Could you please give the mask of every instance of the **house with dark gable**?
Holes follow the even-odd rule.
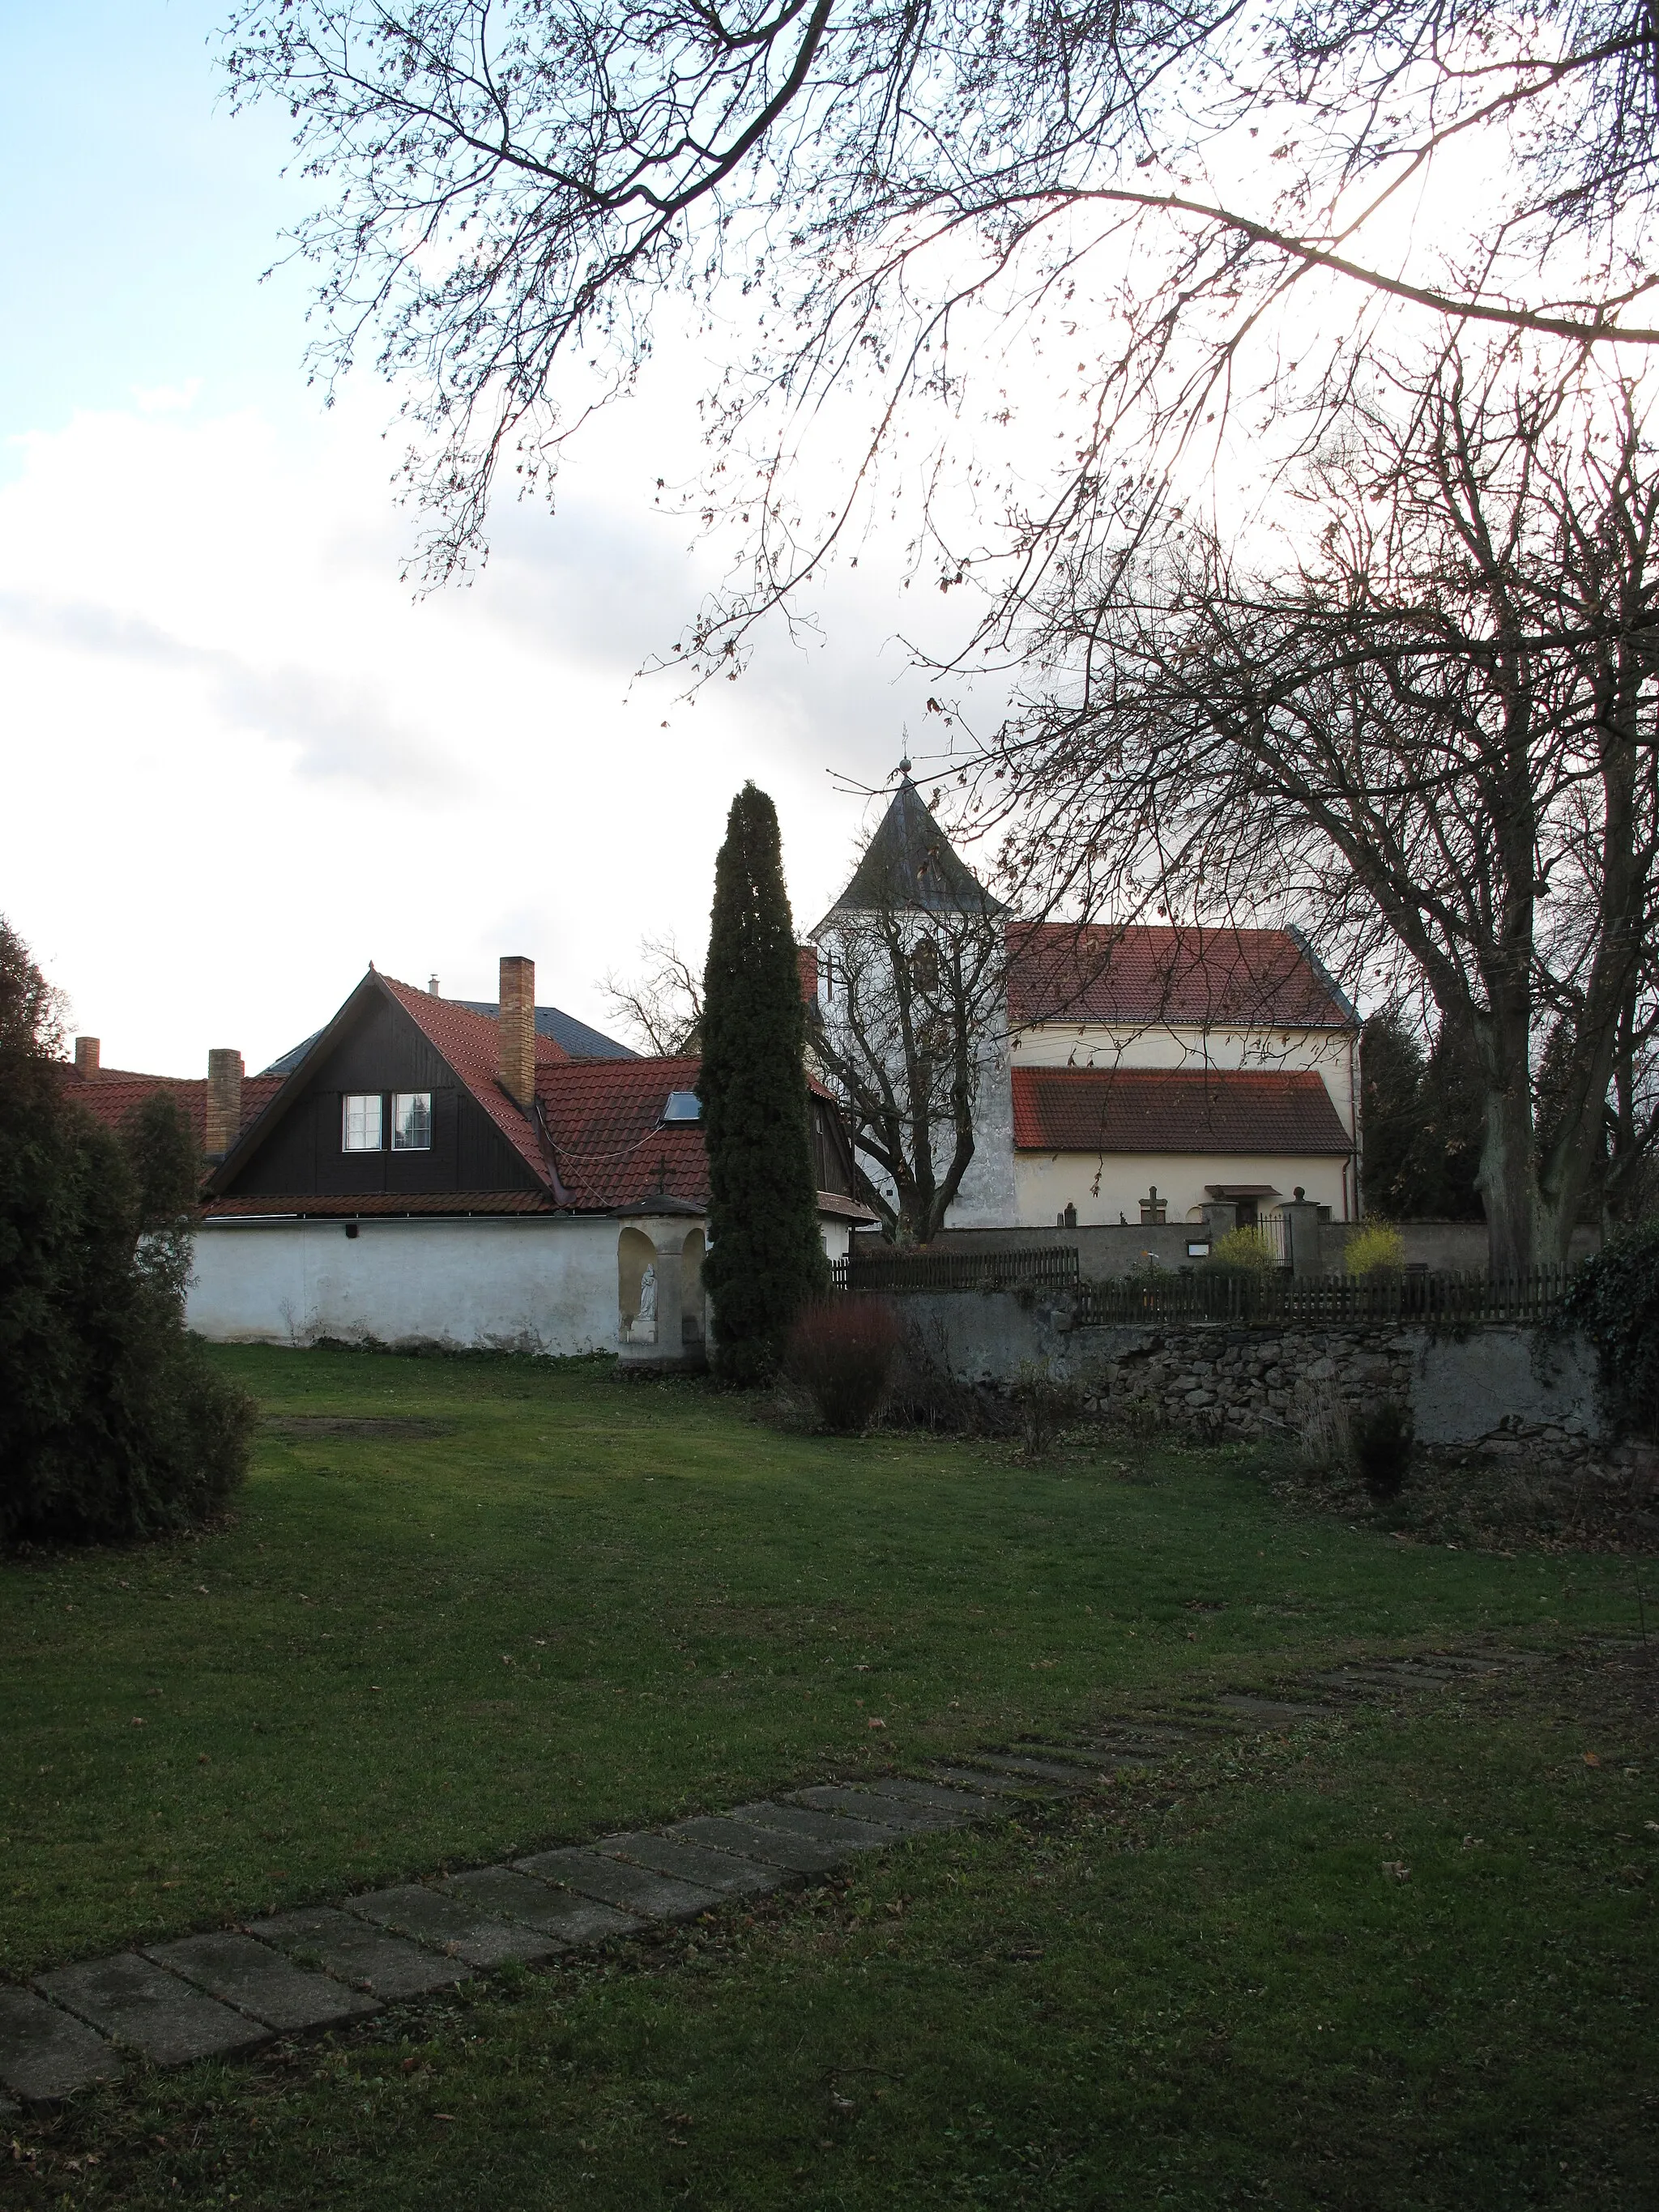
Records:
[[[444,999],[370,969],[328,1024],[258,1078],[244,1079],[239,1054],[214,1054],[205,1086],[167,1083],[200,1130],[210,1161],[187,1320],[201,1334],[222,1341],[423,1340],[567,1354],[614,1350],[631,1364],[677,1364],[702,1358],[709,1324],[702,1279],[709,1188],[693,1057],[643,1058],[536,1001],[533,963],[503,957],[498,1006]],[[836,1103],[816,1085],[811,1096],[822,1234],[831,1258],[844,1254],[852,1228],[873,1218],[854,1199],[851,1149]],[[83,1068],[65,1081],[102,1118],[116,1120],[164,1080]]]

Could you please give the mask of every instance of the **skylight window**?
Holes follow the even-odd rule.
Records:
[[[701,1121],[701,1103],[696,1092],[689,1091],[673,1091],[669,1093],[662,1118],[665,1125],[696,1123]]]

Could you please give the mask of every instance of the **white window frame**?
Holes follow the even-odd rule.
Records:
[[[391,1124],[392,1149],[395,1152],[429,1152],[432,1148],[434,1095],[429,1090],[419,1092],[392,1094]],[[405,1140],[403,1133],[404,1109],[416,1100],[424,1101],[425,1134],[419,1141]]]
[[[385,1121],[384,1094],[377,1093],[342,1095],[342,1150],[347,1152],[380,1152],[385,1149]],[[365,1135],[368,1117],[365,1109],[373,1105],[373,1141]],[[354,1108],[356,1111],[357,1130],[354,1142]]]

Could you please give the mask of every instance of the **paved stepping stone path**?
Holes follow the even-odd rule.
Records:
[[[1231,1691],[1164,1715],[1106,1719],[1069,1741],[1030,1739],[935,1765],[925,1778],[892,1777],[816,1785],[650,1832],[633,1832],[349,1898],[342,1904],[252,1918],[242,1929],[216,1931],[42,1972],[29,1990],[0,1987],[0,2114],[59,2100],[95,2083],[118,2079],[131,2059],[166,2067],[250,2051],[274,2036],[339,2027],[393,2002],[432,1995],[511,1960],[534,1965],[571,1949],[640,1935],[651,1924],[688,1921],[741,1897],[782,1889],[914,1838],[1005,1817],[1018,1801],[1079,1796],[1116,1769],[1152,1765],[1173,1753],[1210,1746],[1243,1728],[1280,1729],[1401,1696],[1436,1692],[1547,1662],[1541,1653],[1493,1652],[1372,1659],[1330,1667],[1269,1691]]]

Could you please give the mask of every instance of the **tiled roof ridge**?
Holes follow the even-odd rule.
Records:
[[[374,969],[372,977],[409,1016],[544,1187],[553,1181],[537,1130],[528,1115],[502,1090],[497,1075],[498,1023]],[[568,1057],[551,1040],[538,1039],[537,1066],[568,1064]],[[551,1048],[545,1055],[540,1048],[544,1042]]]
[[[1353,1027],[1358,1018],[1299,932],[1287,927],[1220,924],[1017,921],[1008,925],[1010,1015],[1015,1025],[1097,1019],[1203,1024],[1219,1021],[1260,1027]]]

